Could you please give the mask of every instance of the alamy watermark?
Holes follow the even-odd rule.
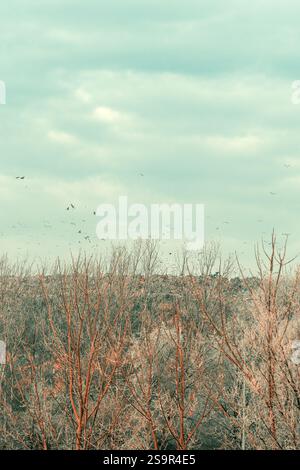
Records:
[[[5,105],[6,103],[6,86],[4,81],[0,80],[0,105]]]
[[[295,80],[297,81],[292,82],[291,89],[292,87],[291,103],[295,105],[299,105],[300,103],[300,80]]]
[[[97,208],[96,215],[102,218],[97,225],[96,232],[98,239],[115,240],[134,240],[141,239],[145,240],[149,239],[154,240],[180,240],[184,242],[187,250],[192,251],[201,250],[204,245],[204,205],[187,203],[183,204],[174,203],[170,204],[163,203],[159,204],[153,203],[148,206],[139,203],[129,204],[127,196],[121,196],[118,200],[118,204],[102,204]]]
[[[4,365],[6,362],[6,343],[4,341],[0,340],[0,365]]]
[[[294,364],[299,365],[300,363],[300,341],[298,340],[294,340],[292,343],[291,347],[293,351],[292,355],[291,356],[291,360]]]

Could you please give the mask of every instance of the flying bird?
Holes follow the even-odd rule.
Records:
[[[24,180],[25,178],[25,176],[17,176],[16,179]]]

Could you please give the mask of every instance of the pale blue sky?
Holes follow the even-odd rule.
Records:
[[[119,195],[127,195],[132,202],[197,202],[206,204],[206,240],[219,239],[225,253],[237,250],[245,263],[250,264],[253,244],[274,227],[278,233],[291,232],[290,243],[291,255],[300,251],[300,224],[298,220],[300,188],[300,106],[291,104],[291,83],[300,78],[299,24],[300,6],[299,0],[252,0],[207,1],[199,0],[85,0],[11,0],[0,5],[0,77],[7,85],[7,104],[0,106],[0,231],[1,250],[12,256],[53,256],[81,246],[89,249],[96,244],[102,250],[101,242],[89,244],[82,236],[88,235],[95,240],[95,219],[92,213],[101,202],[114,202]],[[65,211],[71,201],[76,205],[76,211]],[[15,180],[16,175],[26,175],[25,180]]]

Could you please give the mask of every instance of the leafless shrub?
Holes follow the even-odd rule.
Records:
[[[233,260],[221,260],[219,246],[211,246],[192,259],[185,253],[177,259],[180,267],[179,276],[162,274],[156,245],[137,243],[132,252],[116,247],[109,260],[98,260],[80,256],[69,265],[59,262],[51,269],[42,266],[38,276],[28,264],[11,265],[5,257],[0,260],[0,333],[7,346],[6,366],[2,366],[0,401],[3,412],[0,418],[0,447],[16,449],[185,449],[208,448],[245,449],[299,449],[299,418],[300,402],[298,354],[297,343],[300,339],[299,307],[300,303],[299,270],[289,272],[285,246],[281,252],[277,250],[276,239],[273,234],[269,251],[264,244],[261,251],[256,251],[257,274],[248,278],[240,267],[240,276],[232,278]]]

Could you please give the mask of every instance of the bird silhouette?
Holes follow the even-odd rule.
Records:
[[[25,176],[17,176],[16,179],[24,180],[25,178]]]

